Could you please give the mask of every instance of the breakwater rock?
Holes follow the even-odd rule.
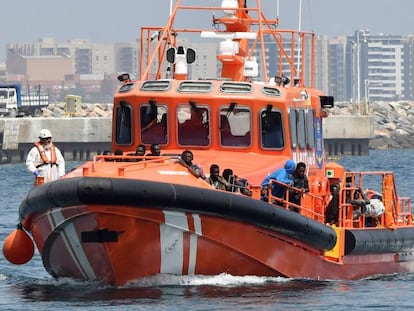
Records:
[[[402,101],[396,102],[381,102],[369,103],[369,114],[374,117],[374,137],[370,141],[369,145],[370,149],[387,149],[391,148],[404,149],[414,148],[414,102]],[[365,105],[361,103],[361,107],[348,102],[335,103],[335,107],[331,110],[331,114],[338,115],[349,115],[361,113],[364,113]]]
[[[112,112],[113,104],[101,103],[103,104],[92,104],[82,103],[79,110],[74,114],[69,113],[66,109],[65,103],[54,103],[56,104],[51,104],[46,108],[42,108],[42,117],[66,117],[64,116],[70,117],[71,115],[79,117],[112,117]]]

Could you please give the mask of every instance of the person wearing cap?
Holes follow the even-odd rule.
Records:
[[[296,165],[293,160],[287,160],[284,165],[284,167],[277,170],[273,172],[266,177],[261,184],[263,190],[262,193],[263,193],[262,200],[267,201],[267,189],[269,184],[271,180],[275,180],[288,185],[292,185],[293,181],[291,175],[295,169]],[[279,198],[284,199],[286,198],[286,187],[281,184],[275,182],[271,184],[272,189],[271,191],[272,195]]]
[[[47,129],[42,129],[39,134],[39,141],[37,141],[29,152],[26,159],[26,165],[28,170],[36,177],[43,177],[45,183],[56,180],[62,177],[65,173],[65,161],[60,150],[52,143],[52,136],[51,132]]]

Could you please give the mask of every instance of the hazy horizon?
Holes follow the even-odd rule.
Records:
[[[33,42],[41,38],[52,38],[59,42],[65,42],[74,38],[86,39],[94,43],[105,43],[132,42],[136,40],[141,26],[161,26],[165,24],[169,15],[169,0],[133,1],[124,2],[89,0],[84,1],[78,0],[63,2],[48,0],[17,0],[9,6],[19,8],[20,11],[4,10],[0,21],[0,25],[3,30],[0,36],[0,62],[4,61],[5,56],[6,44],[13,43]],[[313,31],[318,35],[327,35],[331,38],[340,35],[351,35],[355,30],[366,29],[375,34],[380,33],[398,35],[406,35],[414,32],[411,20],[414,9],[414,0],[302,0],[302,17],[301,30]],[[300,0],[280,0],[280,28],[287,28],[298,29],[299,21],[298,14]],[[260,0],[268,18],[276,18],[276,0]],[[192,14],[180,15],[180,24],[185,25],[201,19]],[[205,6],[220,5],[221,0],[204,0]],[[256,0],[248,0],[248,6],[255,4]],[[211,20],[207,19],[202,26],[208,26]],[[182,4],[188,4],[188,1],[183,0]]]

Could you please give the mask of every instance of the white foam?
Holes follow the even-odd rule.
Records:
[[[125,286],[137,286],[141,287],[156,286],[166,286],[170,285],[189,286],[210,285],[228,287],[250,284],[262,284],[270,282],[286,282],[292,279],[280,277],[243,276],[235,276],[225,273],[213,276],[196,275],[194,276],[179,276],[175,275],[161,274],[154,276],[140,279],[135,281],[130,282]]]

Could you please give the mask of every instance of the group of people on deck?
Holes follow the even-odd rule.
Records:
[[[203,179],[212,186],[216,189],[221,190],[233,192],[239,192],[242,194],[250,196],[251,194],[250,190],[247,187],[247,182],[244,180],[238,178],[234,175],[232,170],[228,168],[224,170],[222,175],[220,175],[220,169],[218,164],[212,164],[210,167],[210,173],[207,178],[201,166],[192,162],[193,160],[193,153],[189,150],[185,150],[182,154],[180,159],[178,162],[184,166],[195,176]]]
[[[61,152],[52,142],[52,133],[47,129],[41,129],[39,136],[39,140],[28,154],[26,161],[26,165],[29,171],[36,177],[40,176],[44,177],[44,182],[49,182],[61,178],[65,173],[65,162]],[[219,164],[212,164],[210,167],[210,173],[208,177],[204,174],[203,168],[200,165],[193,163],[193,153],[189,150],[184,150],[178,162],[187,168],[195,177],[200,177],[216,189],[233,192],[238,192],[245,195],[251,196],[251,193],[247,186],[247,181],[234,175],[232,169],[228,168],[224,169],[221,176]],[[308,181],[305,174],[306,168],[305,163],[299,162],[296,166],[293,160],[288,160],[282,169],[276,171],[270,174],[266,178],[262,183],[263,188],[267,187],[272,179],[298,188],[305,192],[309,191]],[[127,155],[142,156],[161,156],[160,144],[152,144],[150,148],[150,153],[146,154],[146,146],[140,143],[137,147],[135,152]],[[280,198],[284,198],[286,194],[286,188],[277,183],[272,183],[272,195]],[[293,192],[289,194],[290,202],[300,205],[301,192]],[[122,151],[118,152],[114,152],[114,155],[123,155]]]
[[[220,174],[220,170],[218,164],[212,164],[210,167],[210,174],[206,181],[215,188],[218,189],[227,191],[232,192],[238,192],[247,196],[251,196],[251,192],[247,186],[247,180],[239,178],[233,174],[233,170],[228,168],[223,170],[222,176]]]
[[[294,187],[288,191],[288,201],[295,205],[289,205],[289,209],[298,212],[300,211],[299,207],[301,202],[301,198],[304,193],[309,192],[309,183],[306,174],[306,165],[303,161],[296,164],[293,160],[287,160],[284,165],[284,167],[273,172],[264,179],[261,185],[263,190],[262,193],[262,200],[268,201],[268,188],[270,184],[272,196],[276,197],[282,200],[286,200],[286,193],[287,189],[286,185]],[[271,180],[276,181],[271,183]]]

